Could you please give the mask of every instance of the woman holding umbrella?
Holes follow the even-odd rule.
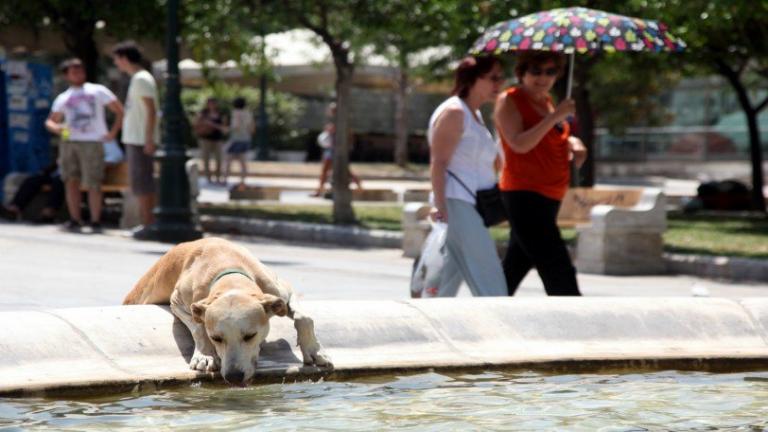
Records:
[[[431,161],[430,165],[434,207],[433,218],[447,223],[446,241],[447,255],[437,296],[454,296],[463,277],[474,296],[503,296],[508,294],[502,268],[494,243],[476,207],[476,191],[493,187],[496,182],[494,166],[498,153],[496,144],[478,109],[483,105],[492,102],[498,94],[504,79],[499,59],[491,56],[463,58],[456,69],[453,95],[441,104],[433,113],[429,123],[428,138],[431,150]]]
[[[499,96],[494,113],[495,125],[500,137],[504,154],[504,162],[499,184],[510,225],[510,238],[503,264],[509,295],[513,295],[521,281],[534,265],[543,281],[547,295],[580,295],[575,270],[556,223],[560,203],[569,185],[571,160],[578,168],[586,158],[586,149],[578,138],[570,136],[570,127],[566,119],[575,113],[575,102],[568,98],[555,107],[549,93],[564,68],[565,58],[562,54],[548,51],[522,51],[514,69],[520,84],[507,90]]]

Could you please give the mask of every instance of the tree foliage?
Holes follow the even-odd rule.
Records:
[[[424,76],[424,65],[432,59],[425,59],[424,51],[430,48],[444,47],[452,38],[455,31],[458,27],[459,8],[463,2],[451,0],[443,1],[417,0],[411,1],[393,0],[372,3],[373,10],[361,17],[361,25],[371,33],[371,39],[377,53],[389,59],[390,63],[397,66],[398,72],[393,78],[393,86],[395,98],[395,133],[394,156],[395,163],[403,167],[407,165],[407,131],[407,103],[413,80],[417,76],[429,80],[430,76]],[[423,58],[415,58],[420,52]]]
[[[768,87],[768,2],[763,1],[751,2],[702,0],[634,0],[638,5],[656,11],[671,25],[689,45],[684,58],[692,64],[718,74],[725,78],[736,94],[747,121],[750,140],[750,156],[752,168],[752,205],[754,209],[765,212],[765,200],[763,194],[763,155],[757,116],[768,104],[768,97],[757,95],[749,89]]]
[[[284,92],[272,92],[268,100],[266,107],[270,120],[268,127],[268,132],[271,141],[279,148],[304,149],[307,131],[296,127],[299,118],[305,108],[304,103],[300,98]],[[252,87],[229,84],[217,81],[213,85],[198,89],[186,89],[182,95],[182,103],[187,116],[191,119],[203,108],[206,100],[210,97],[215,97],[224,103],[222,104],[224,111],[228,111],[230,103],[237,97],[243,97],[246,101],[247,109],[254,112],[260,101],[259,90]]]
[[[49,29],[60,34],[67,49],[74,56],[80,57],[85,65],[88,79],[95,82],[98,78],[100,53],[96,40],[99,32],[117,38],[161,38],[165,14],[163,4],[158,0],[134,0],[122,2],[110,2],[94,0],[3,0],[0,4],[0,23],[26,27],[36,31]]]

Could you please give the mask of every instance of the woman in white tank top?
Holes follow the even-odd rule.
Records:
[[[252,136],[255,130],[255,122],[251,112],[247,108],[245,98],[239,97],[233,100],[233,108],[229,127],[230,139],[225,150],[224,177],[224,182],[226,182],[231,172],[231,167],[233,160],[237,160],[240,165],[240,182],[237,187],[244,188],[247,174],[247,155],[251,145]]]
[[[498,152],[494,139],[482,119],[479,109],[482,105],[493,101],[500,91],[504,80],[501,64],[496,57],[467,57],[460,62],[456,70],[453,95],[439,106],[430,119],[428,137],[431,150],[431,159],[430,163],[434,210],[432,215],[434,219],[448,223],[446,242],[448,254],[442,281],[436,295],[441,296],[455,295],[462,278],[466,281],[474,295],[507,295],[506,285],[495,246],[475,206],[475,197],[467,189],[475,191],[492,187],[496,182],[494,165]]]

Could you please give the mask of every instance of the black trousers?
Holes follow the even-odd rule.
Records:
[[[532,267],[536,268],[544,284],[546,293],[553,296],[580,296],[575,269],[571,262],[567,249],[556,223],[560,202],[531,191],[502,191],[502,198],[510,224],[510,237],[507,252],[503,262],[503,267],[510,297],[514,294],[520,283]]]
[[[19,187],[11,202],[15,206],[22,210],[28,205],[41,190],[44,185],[48,184],[52,187],[47,199],[46,206],[54,210],[58,210],[62,205],[64,201],[64,186],[62,180],[58,177],[54,177],[42,174],[37,174],[29,177],[24,180]]]

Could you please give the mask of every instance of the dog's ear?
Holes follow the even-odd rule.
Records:
[[[198,323],[204,323],[205,312],[207,308],[208,304],[205,300],[201,300],[191,305],[192,316],[194,321]]]
[[[270,294],[265,294],[262,299],[261,303],[265,311],[270,315],[285,316],[287,313],[287,304],[283,299]]]

